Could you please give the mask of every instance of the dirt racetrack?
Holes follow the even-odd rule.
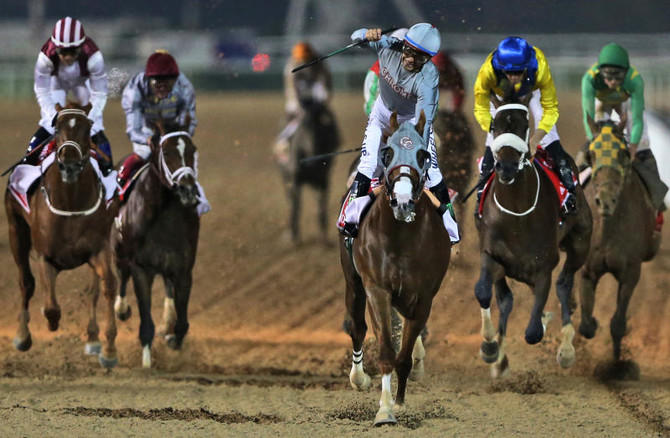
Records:
[[[0,232],[0,430],[2,436],[281,436],[492,436],[523,436],[561,433],[565,436],[670,436],[670,307],[669,292],[670,242],[667,231],[659,255],[645,266],[630,308],[630,333],[624,340],[625,356],[640,365],[641,380],[630,382],[602,382],[594,371],[611,357],[609,326],[617,290],[611,276],[600,283],[595,314],[601,325],[594,340],[575,339],[577,362],[570,370],[559,369],[555,359],[561,323],[555,319],[549,324],[546,338],[537,346],[526,345],[522,337],[532,301],[528,287],[512,282],[516,305],[510,319],[508,352],[513,373],[503,381],[492,381],[487,367],[476,355],[481,341],[479,307],[472,290],[479,271],[477,240],[471,215],[458,219],[465,231],[433,307],[427,348],[425,380],[408,386],[406,411],[398,415],[399,425],[382,430],[371,427],[379,398],[379,377],[369,392],[357,392],[348,387],[350,340],[342,331],[344,285],[336,247],[318,244],[314,197],[305,192],[302,244],[294,247],[284,237],[288,213],[280,178],[269,149],[284,105],[281,94],[247,93],[199,96],[196,140],[200,153],[200,178],[214,209],[203,217],[190,309],[190,330],[182,351],[172,352],[159,337],[154,344],[154,370],[141,370],[141,349],[137,337],[139,321],[132,292],[129,299],[135,311],[129,322],[118,322],[119,365],[111,372],[104,371],[93,358],[82,355],[87,317],[85,288],[89,273],[83,268],[60,274],[56,288],[63,315],[59,331],[50,333],[40,312],[45,298],[40,284],[31,305],[33,346],[27,354],[16,351],[12,345],[19,305],[17,272],[9,250],[6,232]],[[4,169],[20,156],[36,126],[39,111],[35,102],[0,102],[2,110],[0,163]],[[361,97],[356,93],[336,95],[334,104],[344,139],[342,150],[359,146],[365,124]],[[583,139],[578,96],[559,93],[561,116],[558,127],[566,148],[574,154]],[[111,98],[106,109],[106,131],[117,159],[130,151],[119,101]],[[336,160],[329,208],[334,222],[350,154]],[[155,282],[154,319],[159,323],[162,307],[162,281]],[[553,289],[546,309],[558,314],[558,302]],[[4,211],[0,215],[0,229],[7,229]],[[375,359],[368,354],[365,367],[372,368]],[[332,242],[338,235],[333,225]],[[579,324],[578,310],[572,321]]]

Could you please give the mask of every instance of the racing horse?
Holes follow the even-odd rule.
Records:
[[[92,105],[81,106],[75,103],[68,103],[65,108],[56,105],[57,115],[55,121],[55,153],[46,158],[42,165],[43,173],[35,191],[29,194],[29,213],[20,205],[8,189],[5,195],[5,205],[9,228],[9,238],[12,254],[19,269],[19,283],[22,299],[18,320],[19,327],[13,343],[19,351],[28,351],[33,344],[28,325],[29,319],[29,303],[35,291],[35,281],[30,268],[29,255],[32,247],[35,251],[41,281],[47,291],[47,299],[43,311],[50,331],[57,331],[61,316],[61,309],[56,298],[56,278],[59,272],[88,264],[96,275],[102,278],[102,290],[107,302],[106,342],[103,348],[100,343],[96,314],[98,285],[93,289],[85,352],[98,355],[99,362],[106,368],[113,368],[118,362],[115,341],[117,332],[114,314],[114,303],[117,281],[113,266],[113,255],[109,240],[109,233],[117,207],[115,197],[108,206],[105,200],[103,185],[90,157],[91,140],[90,135],[91,122],[87,117]]]
[[[594,212],[594,228],[589,256],[582,271],[581,292],[581,321],[578,332],[588,339],[594,338],[598,324],[593,315],[596,285],[603,274],[610,273],[618,280],[617,306],[610,323],[610,331],[613,342],[613,371],[625,378],[627,371],[638,373],[634,364],[621,361],[621,342],[627,331],[626,313],[635,288],[640,278],[642,262],[651,260],[658,252],[661,235],[655,229],[657,212],[641,178],[632,165],[630,153],[622,139],[626,121],[625,116],[617,126],[610,121],[597,124],[589,120],[595,138],[589,148],[588,158],[593,170],[590,183],[585,190],[586,197]]]
[[[375,419],[375,425],[397,422],[393,411],[404,406],[407,378],[418,380],[423,373],[423,360],[425,353],[420,335],[429,317],[433,299],[439,289],[449,265],[451,242],[427,190],[423,190],[427,170],[430,165],[430,156],[422,136],[425,125],[425,116],[422,112],[416,126],[407,121],[398,127],[397,114],[393,114],[390,121],[391,136],[380,152],[384,169],[383,176],[384,184],[361,225],[358,238],[340,242],[340,257],[346,283],[346,307],[345,328],[352,340],[353,362],[350,374],[350,383],[356,389],[368,389],[372,380],[364,371],[362,346],[368,329],[365,320],[366,304],[370,308],[369,312],[379,349],[378,365],[383,374],[380,407]],[[391,314],[394,308],[405,318],[400,349],[397,355],[393,345]],[[396,370],[398,382],[395,403],[391,391],[391,373]]]
[[[192,271],[196,258],[200,221],[196,208],[198,203],[197,170],[198,156],[196,146],[187,130],[189,119],[182,125],[169,125],[159,120],[155,127],[155,134],[151,142],[152,154],[135,181],[134,186],[121,207],[111,234],[111,239],[120,278],[120,287],[115,308],[119,319],[124,320],[130,316],[131,311],[126,299],[126,288],[128,280],[132,277],[140,318],[139,338],[143,348],[142,367],[151,368],[151,348],[156,330],[151,314],[152,286],[155,276],[160,273],[164,281],[166,297],[164,301],[163,325],[159,331],[164,335],[168,346],[173,349],[180,349],[189,327],[188,316],[188,305],[192,283]]]
[[[289,142],[288,160],[279,161],[280,168],[289,203],[289,224],[290,236],[293,242],[300,242],[300,216],[302,207],[301,194],[303,185],[309,185],[317,191],[318,207],[318,221],[321,239],[324,243],[328,243],[329,219],[327,208],[328,204],[329,178],[333,157],[314,159],[309,158],[319,155],[332,153],[339,147],[340,141],[339,131],[335,117],[328,106],[316,103],[304,111],[296,131],[292,136]]]
[[[479,235],[481,267],[480,276],[475,285],[475,294],[481,308],[483,342],[480,349],[480,355],[484,361],[490,364],[492,377],[497,378],[509,371],[509,361],[505,350],[508,320],[513,306],[513,294],[506,280],[507,276],[532,287],[534,302],[525,334],[526,343],[533,344],[540,342],[544,336],[549,316],[544,311],[551,285],[552,271],[559,261],[559,249],[566,251],[566,258],[556,283],[557,294],[561,307],[562,331],[557,360],[561,367],[570,367],[576,359],[573,345],[574,329],[570,319],[574,302],[572,294],[575,273],[586,261],[592,228],[590,211],[580,186],[576,190],[578,214],[565,217],[561,223],[559,198],[550,178],[531,156],[528,143],[528,106],[530,94],[522,100],[506,97],[501,101],[493,94],[490,99],[496,109],[493,121],[493,142],[491,146],[495,159],[495,172],[485,193],[481,214],[474,218]],[[493,285],[495,285],[499,316],[497,337],[492,321],[490,307]]]

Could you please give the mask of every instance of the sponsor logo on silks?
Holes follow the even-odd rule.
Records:
[[[413,143],[409,137],[402,137],[400,140],[400,144],[404,149],[408,150],[412,150],[414,147]]]

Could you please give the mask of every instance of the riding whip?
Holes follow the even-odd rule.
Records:
[[[310,61],[295,68],[290,73],[294,73],[324,60],[330,57],[334,56],[347,50],[353,47],[359,46],[364,43],[369,42],[366,38],[364,40],[357,42],[352,43],[340,49],[328,54]],[[382,30],[382,35],[392,32],[398,29],[397,27],[394,27]]]
[[[300,159],[299,162],[301,163],[305,162],[318,160],[341,154],[349,153],[358,151],[362,150],[362,146],[357,148],[351,149],[343,151],[339,151],[330,153],[322,154],[304,158]]]
[[[5,170],[0,176],[4,176],[10,172],[17,166],[23,163],[26,158],[31,156],[41,150],[44,146],[50,142],[53,137],[54,136],[51,136],[41,144],[38,146],[32,149],[29,153],[25,155],[15,163]]]

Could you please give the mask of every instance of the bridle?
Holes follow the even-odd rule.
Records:
[[[158,156],[158,163],[159,171],[162,175],[165,183],[169,188],[173,188],[178,185],[182,179],[188,176],[192,176],[195,181],[197,181],[197,171],[196,173],[198,156],[196,151],[194,155],[194,163],[193,167],[187,166],[182,158],[183,165],[172,172],[166,162],[162,146],[166,140],[172,137],[183,136],[191,139],[191,135],[185,131],[176,131],[164,135],[160,137],[159,144],[160,144]]]

